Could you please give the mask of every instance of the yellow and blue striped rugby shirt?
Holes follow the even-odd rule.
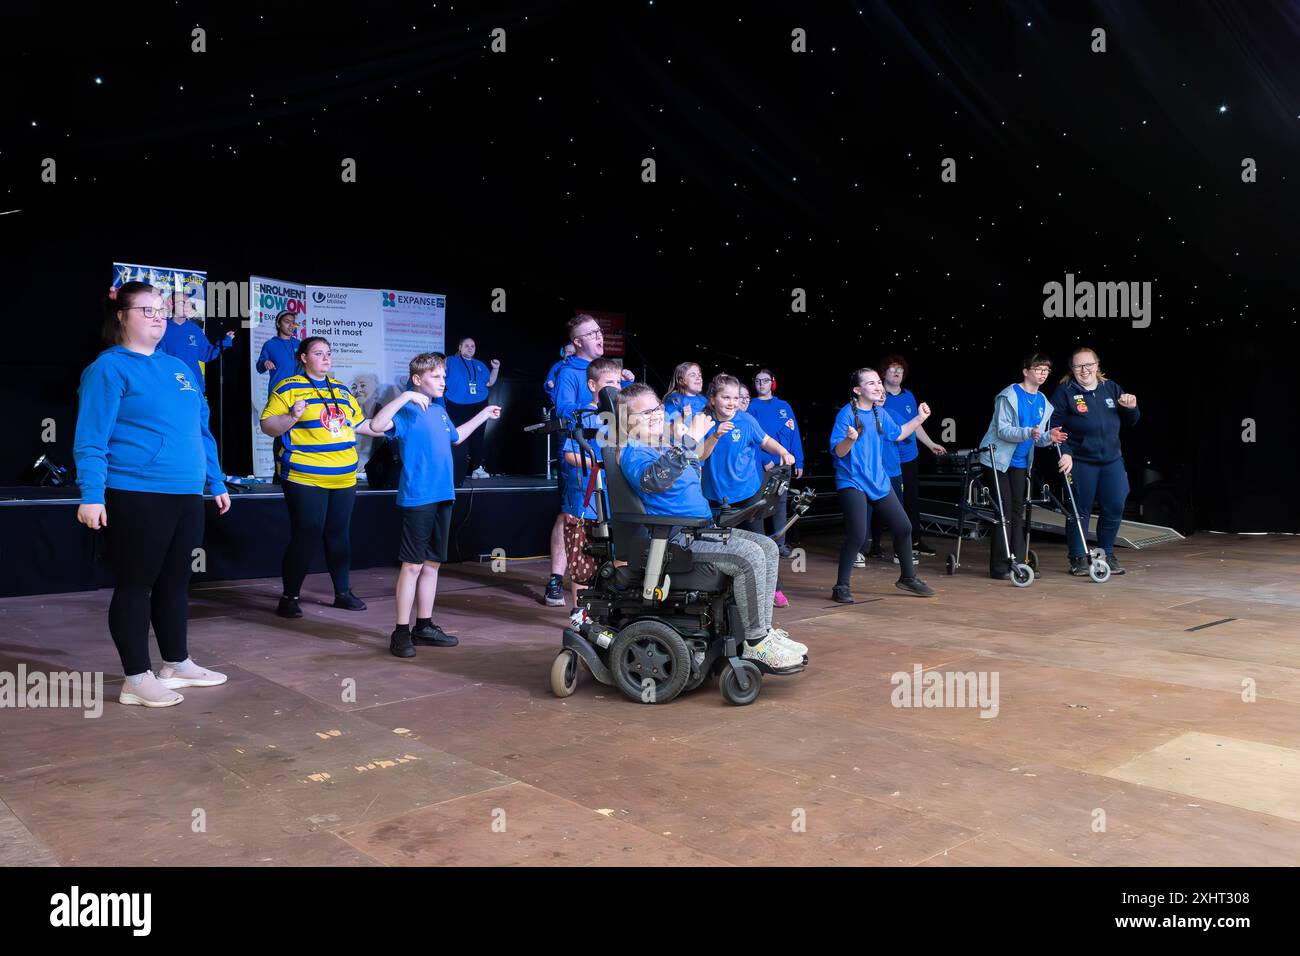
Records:
[[[306,376],[300,374],[284,379],[269,397],[261,417],[265,420],[272,416],[290,413],[293,405],[301,399],[307,403],[303,417],[281,436],[282,451],[277,467],[282,478],[297,483],[325,488],[346,488],[355,485],[358,459],[354,429],[364,418],[362,410],[348,388],[333,378],[314,386]],[[322,415],[328,423],[336,404],[342,417],[335,433],[322,422]]]

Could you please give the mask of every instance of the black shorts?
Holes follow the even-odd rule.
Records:
[[[402,533],[398,560],[403,563],[418,564],[428,561],[445,562],[447,558],[451,517],[455,501],[446,501],[410,507],[401,507],[402,517]]]

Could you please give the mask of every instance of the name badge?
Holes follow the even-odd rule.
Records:
[[[469,383],[468,387],[468,391],[470,395],[476,395],[477,391],[477,387],[475,383]]]

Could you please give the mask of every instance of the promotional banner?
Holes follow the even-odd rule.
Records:
[[[445,295],[389,290],[305,285],[285,280],[254,276],[250,280],[250,365],[252,382],[254,474],[268,478],[274,475],[272,440],[260,431],[260,417],[267,398],[269,375],[257,373],[256,363],[264,343],[277,334],[274,321],[280,311],[293,311],[298,318],[297,340],[319,335],[329,341],[332,361],[330,376],[351,390],[367,419],[408,386],[410,358],[422,352],[445,350]],[[358,435],[357,451],[362,469],[368,459],[374,439]]]
[[[253,475],[270,478],[275,473],[272,450],[273,440],[261,431],[260,418],[268,396],[268,387],[274,373],[258,371],[257,362],[265,343],[277,335],[275,316],[283,311],[290,311],[299,317],[294,338],[300,340],[306,336],[304,316],[307,310],[307,294],[305,284],[292,281],[251,275],[249,283],[249,353],[252,413]]]
[[[169,317],[173,310],[176,291],[184,295],[189,317],[195,319],[201,324],[206,314],[206,271],[114,262],[113,267],[114,274],[111,288],[117,288],[130,281],[146,282],[154,286],[162,296]]]

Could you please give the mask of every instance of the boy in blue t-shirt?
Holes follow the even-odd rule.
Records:
[[[709,518],[712,511],[701,489],[701,465],[690,448],[695,441],[688,433],[680,443],[667,443],[664,436],[664,408],[651,386],[638,383],[625,388],[619,395],[619,423],[628,430],[618,457],[618,469],[645,506],[646,514],[690,518]],[[734,580],[733,592],[745,634],[740,656],[761,662],[776,671],[801,667],[807,647],[790,639],[786,631],[772,627],[772,610],[779,565],[777,545],[768,537],[733,527],[726,542],[695,537],[690,551],[710,562]]]
[[[615,360],[602,357],[594,360],[586,367],[587,385],[593,396],[589,414],[583,416],[585,428],[600,429],[599,434],[588,442],[597,456],[594,462],[589,456],[584,463],[582,450],[574,438],[567,438],[561,445],[561,474],[562,514],[564,522],[564,545],[572,605],[570,614],[572,627],[576,629],[589,620],[585,610],[577,605],[578,583],[588,584],[592,560],[584,551],[587,538],[587,525],[597,519],[597,512],[590,498],[602,493],[599,478],[595,478],[596,484],[592,485],[592,472],[601,457],[601,444],[607,439],[604,425],[596,411],[597,403],[594,397],[605,387],[619,387],[621,380],[621,369]]]
[[[402,535],[399,550],[400,569],[396,587],[396,627],[390,639],[390,653],[403,658],[415,657],[414,644],[433,646],[455,646],[459,641],[431,622],[440,564],[446,560],[454,498],[452,447],[465,441],[490,418],[500,418],[501,406],[488,405],[459,427],[453,425],[445,408],[434,401],[443,395],[446,385],[446,359],[441,353],[423,353],[410,360],[411,388],[384,406],[370,421],[371,431],[380,433],[392,431],[399,445],[402,468],[396,502],[402,513]],[[418,612],[414,632],[409,623],[413,604]]]

